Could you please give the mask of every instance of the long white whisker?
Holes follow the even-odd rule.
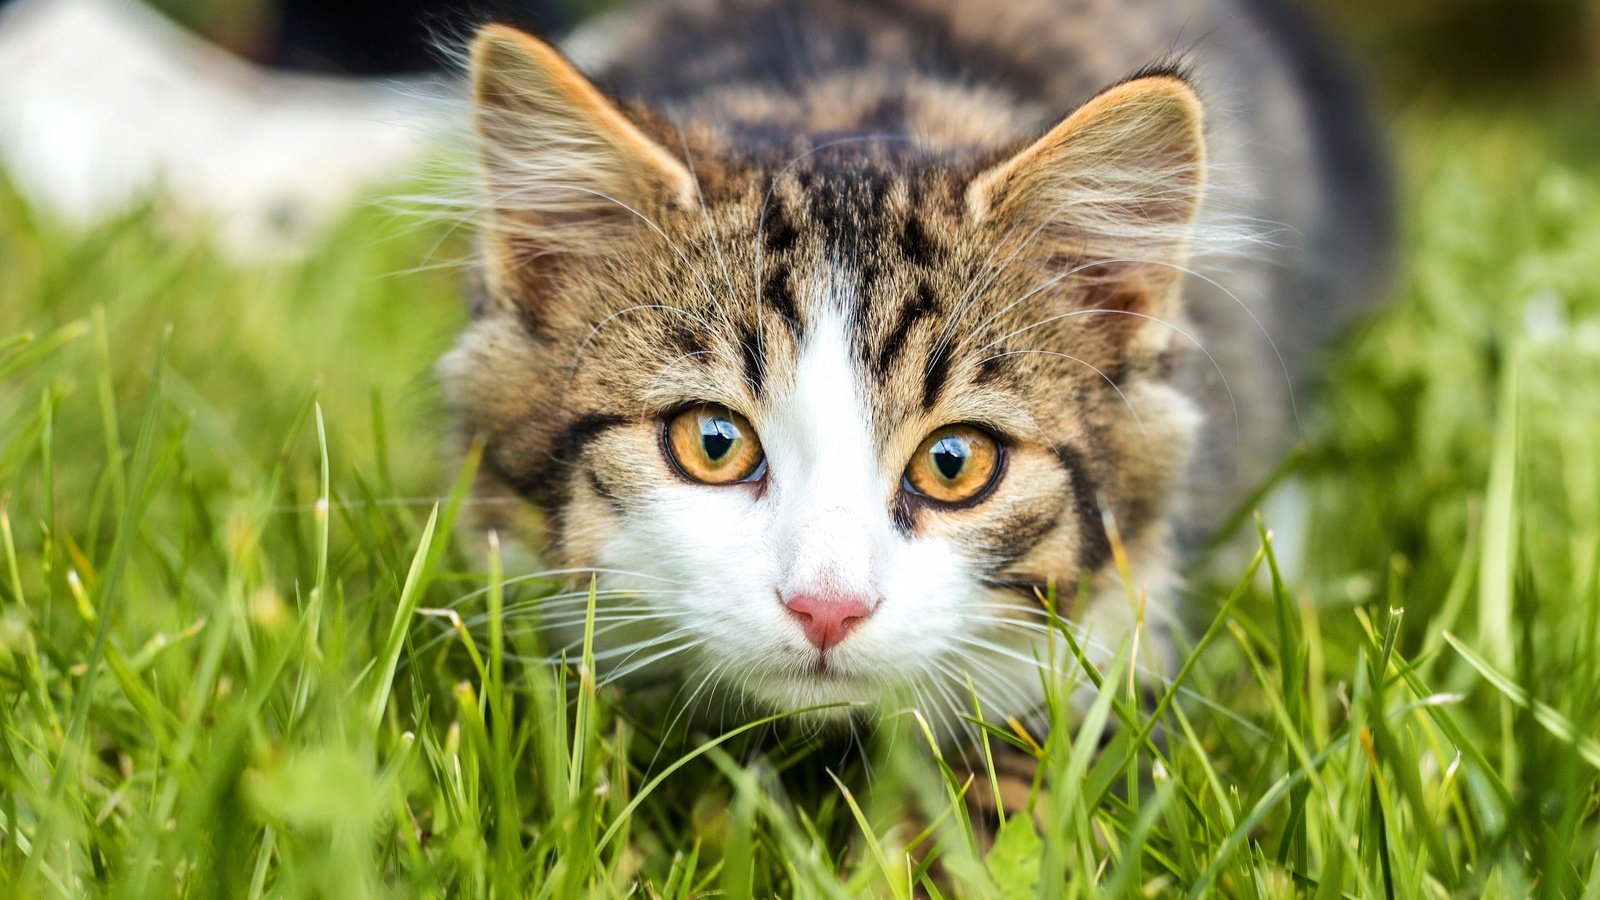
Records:
[[[635,208],[603,192],[578,185],[565,184],[544,186],[584,193],[609,201],[638,218],[666,243],[676,256],[692,273],[708,301],[715,303],[715,295],[701,272],[689,259],[678,244],[672,240],[658,224]],[[506,201],[528,192],[524,189],[514,189],[503,192],[496,198],[497,202],[491,202],[488,206],[504,206]]]
[[[1236,401],[1223,369],[1202,342],[1185,330],[1165,319],[1139,312],[1128,310],[1095,308],[1074,310],[1052,316],[1015,330],[979,348],[980,352],[1022,333],[1058,321],[1083,315],[1108,314],[1125,315],[1161,324],[1187,339],[1205,356],[1217,372],[1221,383],[1229,399],[1235,423],[1236,443],[1242,446],[1242,425]]]
[[[1024,349],[1003,352],[991,355],[979,361],[979,365],[987,361],[1015,355],[1024,355],[1033,354],[1059,357],[1081,364],[1098,376],[1115,392],[1129,411],[1141,433],[1147,448],[1154,448],[1145,423],[1135,407],[1112,378],[1094,365],[1082,359],[1063,352],[1039,349]]]
[[[554,580],[562,576],[592,574],[642,578],[661,582],[678,587],[682,587],[682,583],[670,578],[626,570],[609,568],[571,568],[548,570],[523,574],[502,579],[501,584],[507,586],[535,580]],[[488,594],[494,588],[484,587],[460,596],[446,605],[452,607]],[[587,590],[582,594],[587,597]]]
[[[1219,714],[1259,736],[1265,737],[1266,733],[1249,720],[1194,690],[1180,685],[1177,689],[1180,695]],[[1046,664],[1037,659],[1025,656],[1005,646],[989,641],[968,636],[956,637],[958,642],[991,652],[1042,669]],[[1165,689],[1171,689],[1175,680],[1135,661],[1134,669],[1144,680],[1161,685]],[[983,623],[1001,627],[1019,627],[1042,635],[1050,631],[1034,624],[1012,620],[984,619]],[[1085,649],[1110,654],[1110,649],[1087,633],[1077,637]]]
[[[678,644],[651,655],[630,662],[626,659],[615,667],[599,684],[603,687],[614,683],[636,672],[676,655],[687,651],[704,644],[704,639]]]
[[[565,384],[568,391],[576,375],[582,357],[591,341],[607,324],[624,315],[642,311],[659,311],[676,313],[694,321],[710,332],[717,330],[709,322],[694,313],[679,307],[658,303],[634,304],[611,313],[604,317],[590,329],[574,353]]]

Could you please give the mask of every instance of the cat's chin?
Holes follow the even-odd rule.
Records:
[[[749,699],[774,714],[792,714],[805,720],[842,720],[859,711],[877,706],[884,697],[883,685],[823,667],[810,672],[774,674],[763,679],[753,679],[743,686],[743,691]]]

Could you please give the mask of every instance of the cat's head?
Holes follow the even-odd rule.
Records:
[[[487,504],[487,526],[520,532],[550,569],[599,571],[599,657],[616,668],[677,671],[774,708],[902,696],[951,700],[970,674],[990,708],[1018,714],[1037,690],[1030,645],[1041,629],[1035,589],[1055,583],[1066,607],[1084,583],[1099,592],[1115,581],[1109,523],[1135,556],[1160,546],[1170,491],[1184,465],[1195,414],[1166,381],[1183,346],[1178,298],[1186,234],[1201,198],[1204,167],[1200,104],[1182,77],[1151,73],[1107,89],[1035,139],[951,149],[917,136],[853,134],[801,143],[667,116],[610,100],[548,45],[506,28],[488,27],[473,45],[474,104],[489,203],[481,234],[482,293],[470,328],[440,367],[463,432],[486,441],[479,490],[533,516]],[[579,622],[579,606],[551,606],[555,627]],[[1126,620],[1128,609],[1091,612]]]

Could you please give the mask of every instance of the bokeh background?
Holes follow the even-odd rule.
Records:
[[[1600,7],[1590,0],[1288,0],[1310,7],[1343,33],[1393,103],[1402,104],[1422,94],[1439,93],[1441,100],[1480,102],[1576,92],[1586,83],[1592,91],[1600,60]],[[508,10],[546,31],[559,33],[592,12],[617,5],[616,0],[507,0],[491,5],[429,0],[341,0],[152,0],[155,6],[214,42],[254,61],[301,68],[362,74],[392,74],[436,65],[427,36],[430,29],[479,16],[487,9]]]
[[[92,7],[99,0],[0,0],[0,152],[21,136],[46,149],[0,165],[0,895],[165,894],[364,896],[559,884],[557,896],[624,895],[632,877],[746,894],[791,895],[804,875],[820,896],[850,886],[888,894],[850,842],[856,826],[837,796],[809,808],[823,850],[788,853],[804,829],[756,802],[737,763],[701,759],[636,809],[621,809],[659,747],[646,726],[609,715],[593,691],[573,721],[532,646],[532,600],[506,621],[506,657],[488,659],[482,562],[449,540],[455,460],[431,367],[462,327],[470,229],[456,211],[418,203],[438,186],[399,163],[419,145],[393,122],[427,114],[450,90],[430,41],[482,15],[470,6],[394,1],[159,0],[163,50],[152,54],[74,21],[44,42],[26,86],[2,76],[26,54],[6,42],[8,17],[19,9]],[[1148,757],[1108,776],[1133,788],[1073,813],[1124,834],[1141,827],[1164,856],[1123,867],[1084,826],[1066,837],[1089,871],[1162,873],[1181,888],[1218,874],[1286,896],[1293,876],[1364,896],[1381,870],[1393,896],[1578,896],[1600,873],[1600,483],[1600,6],[1579,0],[1320,0],[1315,7],[1366,76],[1391,140],[1400,193],[1403,264],[1387,301],[1329,357],[1327,389],[1302,408],[1305,439],[1291,462],[1311,511],[1290,587],[1228,595],[1243,566],[1195,582],[1188,598],[1221,635],[1190,674],[1182,722],[1169,721],[1168,787],[1141,793]],[[559,33],[595,4],[520,2],[513,14]],[[1292,747],[1327,748],[1311,803]],[[596,824],[631,817],[630,832],[601,855]],[[572,728],[578,764],[549,746],[550,724]],[[159,89],[132,88],[113,60],[154,76]],[[328,174],[328,196],[298,196],[307,172]],[[1025,871],[1031,851],[1011,846],[995,870]],[[250,178],[205,161],[252,158]],[[1160,817],[1147,814],[1160,790],[1181,792]]]

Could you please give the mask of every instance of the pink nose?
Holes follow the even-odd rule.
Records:
[[[786,606],[800,618],[803,630],[809,642],[821,650],[839,643],[852,628],[871,613],[872,608],[860,598],[845,595],[801,593],[792,596],[785,600]]]

